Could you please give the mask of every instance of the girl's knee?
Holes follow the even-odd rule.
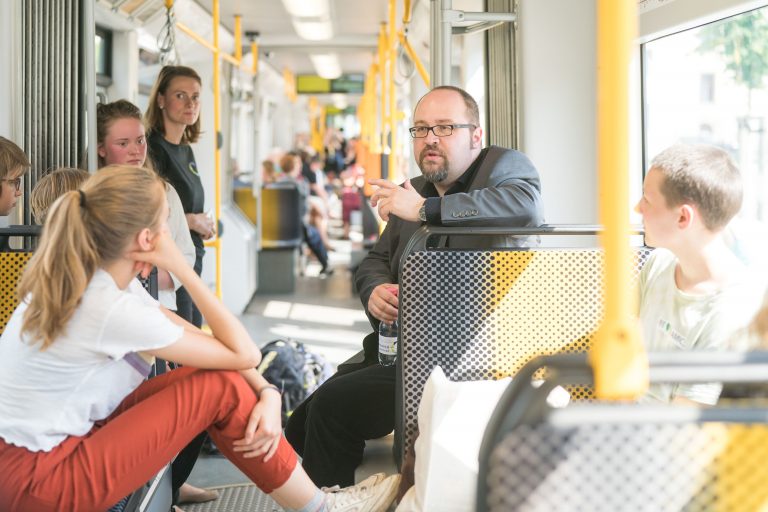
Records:
[[[232,370],[207,370],[202,372],[205,379],[213,381],[215,386],[232,392],[243,398],[255,398],[255,393],[239,372]]]

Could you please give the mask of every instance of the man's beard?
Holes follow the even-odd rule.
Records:
[[[429,182],[435,184],[444,181],[448,176],[449,163],[446,155],[440,149],[427,146],[420,152],[418,165],[425,179]],[[427,170],[423,164],[425,156],[428,151],[436,152],[443,160],[443,165],[437,169]]]

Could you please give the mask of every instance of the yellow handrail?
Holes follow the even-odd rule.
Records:
[[[215,160],[214,191],[215,197],[214,206],[215,212],[214,217],[217,227],[221,214],[221,170],[219,136],[220,130],[220,65],[219,58],[220,54],[219,37],[220,12],[219,9],[220,0],[213,0],[213,44],[215,48],[213,63],[213,83],[214,105],[214,134],[216,138],[214,145],[215,151]],[[220,298],[222,297],[221,276],[221,238],[217,234],[212,244],[215,248],[216,260],[215,274],[216,282],[216,295]]]
[[[294,74],[287,68],[284,68],[283,71],[284,89],[284,93],[290,101],[295,103],[297,99],[296,82]]]
[[[380,96],[381,106],[380,129],[381,151],[383,152],[387,146],[386,133],[387,119],[387,107],[386,96],[387,92],[386,71],[387,56],[386,51],[386,23],[381,23],[380,29],[378,51],[378,62],[380,82]]]
[[[390,143],[389,164],[388,176],[391,181],[399,181],[399,172],[397,158],[397,99],[395,78],[396,80],[397,43],[396,20],[396,0],[389,0],[389,34],[387,39],[388,43],[389,65],[389,114],[388,118],[389,122]]]
[[[258,73],[258,44],[255,40],[251,42],[252,65],[252,69],[251,71],[254,76]]]
[[[405,0],[404,2],[403,23],[404,25],[408,25],[410,23],[412,14],[411,9],[411,1],[409,0]]]
[[[398,33],[399,39],[411,59],[414,63],[418,72],[428,89],[430,86],[430,78],[428,73],[426,69],[418,56],[413,49],[406,37],[401,29]]]
[[[182,23],[178,21],[176,23],[176,27],[180,30],[186,34],[195,41],[206,48],[211,52],[216,53],[217,51],[216,47],[211,43]]]
[[[594,370],[596,396],[605,399],[632,399],[645,392],[648,386],[648,364],[635,316],[636,307],[634,303],[636,296],[630,285],[629,205],[629,76],[632,46],[636,33],[636,19],[637,3],[629,0],[598,0],[597,8],[598,34],[598,162],[600,182],[600,219],[605,228],[602,243],[605,250],[605,318],[596,335],[589,358]]]
[[[176,23],[176,27],[199,44],[215,54],[218,54],[220,58],[230,63],[242,71],[255,75],[257,73],[252,69],[242,67],[242,57],[238,58],[227,53],[221,52],[220,49],[217,50],[216,46],[198,34],[192,29],[181,22],[177,21]],[[242,49],[240,49],[240,55],[242,55]],[[236,44],[236,53],[237,51],[237,42]]]
[[[242,19],[241,15],[235,15],[234,20],[234,42],[235,46],[234,53],[234,58],[238,63],[238,67],[242,61]]]

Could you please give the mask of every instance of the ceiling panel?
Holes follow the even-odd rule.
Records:
[[[380,24],[387,20],[388,0],[330,0],[331,18],[335,36],[329,41],[309,41],[299,38],[294,29],[290,17],[280,0],[221,0],[220,5],[220,20],[230,31],[234,31],[234,15],[241,14],[243,31],[259,31],[260,55],[278,71],[287,68],[296,74],[315,73],[314,68],[307,55],[312,52],[332,52],[338,53],[343,73],[367,72],[376,49]],[[211,13],[213,0],[197,0],[201,6]],[[402,4],[397,14],[398,26],[402,17]]]

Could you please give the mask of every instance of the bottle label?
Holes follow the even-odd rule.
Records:
[[[379,353],[386,355],[395,356],[397,352],[397,337],[390,337],[379,335]]]

